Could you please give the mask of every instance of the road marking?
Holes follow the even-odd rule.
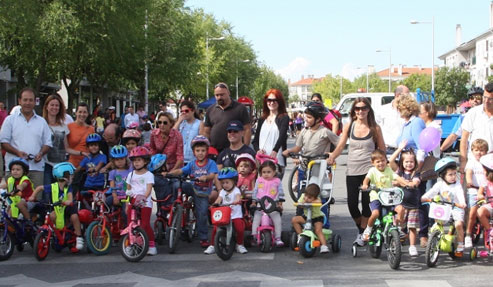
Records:
[[[447,281],[443,280],[386,280],[387,285],[390,287],[413,287],[417,286],[424,287],[452,287]]]

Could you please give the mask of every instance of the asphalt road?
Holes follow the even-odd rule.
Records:
[[[215,255],[205,255],[198,244],[198,240],[191,243],[180,241],[176,254],[168,254],[164,247],[158,246],[158,256],[144,258],[140,263],[129,263],[124,260],[115,246],[108,255],[98,257],[88,253],[71,254],[66,249],[59,253],[52,251],[44,262],[38,262],[29,246],[22,252],[16,252],[8,261],[0,262],[0,286],[181,286],[233,286],[237,287],[250,286],[405,286],[492,286],[490,273],[493,269],[487,259],[478,259],[472,263],[466,259],[452,260],[446,255],[442,253],[436,268],[427,268],[424,262],[424,249],[418,248],[420,256],[412,259],[407,254],[408,244],[403,247],[404,253],[400,269],[392,270],[388,265],[384,250],[380,259],[372,259],[367,251],[360,250],[356,259],[351,256],[351,246],[356,234],[356,229],[347,211],[346,202],[344,154],[338,161],[336,172],[334,195],[336,202],[331,211],[331,222],[334,232],[340,234],[343,240],[342,249],[339,253],[319,254],[307,259],[288,248],[279,248],[270,253],[261,253],[255,248],[249,248],[249,253],[244,255],[235,253],[230,261],[223,261]],[[290,219],[295,212],[290,201],[285,203],[283,218],[284,230],[288,230]],[[287,175],[283,181],[287,191]],[[286,173],[289,173],[292,166],[291,161]]]

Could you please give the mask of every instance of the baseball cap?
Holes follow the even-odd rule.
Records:
[[[240,121],[236,120],[232,120],[234,121],[230,121],[227,127],[227,131],[232,130],[241,131],[245,128],[243,128],[243,124]]]

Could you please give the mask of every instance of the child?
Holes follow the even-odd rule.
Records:
[[[207,157],[208,150],[210,145],[209,140],[205,137],[200,135],[196,135],[191,142],[192,151],[196,159],[197,160],[189,162],[186,166],[181,169],[176,169],[170,172],[170,174],[177,175],[184,175],[193,177],[197,179],[193,185],[193,192],[190,192],[191,186],[189,185],[183,185],[184,190],[188,190],[188,194],[193,194],[197,219],[197,229],[201,247],[205,248],[209,246],[209,243],[207,239],[208,231],[207,223],[208,217],[208,212],[209,196],[212,190],[212,184],[218,172],[216,163]]]
[[[126,179],[127,187],[127,195],[132,196],[132,203],[134,203],[137,196],[146,198],[146,203],[145,207],[141,208],[141,226],[147,234],[149,238],[149,250],[147,254],[152,256],[157,254],[157,250],[155,246],[155,239],[153,229],[151,228],[150,221],[152,210],[151,192],[154,181],[154,177],[152,173],[147,170],[147,164],[149,163],[150,155],[150,151],[143,147],[135,147],[130,154],[130,159],[132,162],[134,170],[130,173],[128,175]],[[131,206],[130,205],[126,213],[130,214],[130,210]]]
[[[141,135],[142,135],[143,144],[150,144],[151,130],[152,129],[151,124],[150,122],[147,122],[143,124],[142,129]]]
[[[485,175],[485,181],[479,189],[477,199],[480,200],[486,199],[486,203],[482,205],[479,209],[477,213],[482,226],[483,226],[484,230],[490,230],[491,227],[489,222],[490,218],[493,214],[493,198],[487,198],[489,197],[493,197],[493,152],[485,155],[480,158],[480,162],[484,169]]]
[[[172,194],[173,190],[172,184],[171,180],[163,176],[162,172],[166,172],[166,162],[167,156],[164,154],[156,154],[151,157],[151,160],[148,166],[148,170],[154,174],[154,190],[157,200],[162,200]],[[166,215],[163,209],[159,210],[161,206],[168,206],[172,204],[175,199],[171,196],[164,202],[158,202],[158,214],[160,211],[162,217],[166,218]]]
[[[320,253],[328,253],[329,251],[325,237],[322,230],[323,227],[324,217],[320,207],[311,207],[312,213],[312,223],[314,227],[315,234],[317,235],[319,239],[321,244]],[[320,192],[320,188],[317,184],[313,183],[307,186],[304,193],[300,197],[298,200],[298,203],[321,203],[319,196]],[[302,231],[302,225],[306,223],[307,215],[308,212],[305,208],[303,217],[298,215],[292,218],[292,225],[298,235],[298,243],[299,241],[299,235]]]
[[[97,116],[95,120],[96,127],[96,131],[98,134],[102,134],[104,131],[104,124],[105,120],[103,116],[103,112],[99,110]]]
[[[238,174],[236,170],[230,167],[225,167],[219,173],[218,178],[220,181],[222,188],[217,199],[214,204],[215,205],[223,204],[224,205],[231,205],[231,218],[236,234],[236,251],[239,253],[244,254],[248,252],[243,244],[244,238],[245,223],[244,223],[242,211],[240,203],[241,203],[241,193],[236,184],[238,178]],[[203,252],[206,254],[211,254],[215,253],[215,249],[213,243]],[[214,242],[217,227],[214,226],[211,239],[211,242]]]
[[[431,202],[434,197],[438,195],[442,200],[455,203],[452,211],[452,215],[457,232],[457,246],[456,253],[462,253],[464,249],[463,239],[464,241],[464,231],[463,227],[464,223],[464,208],[466,207],[463,189],[459,181],[457,183],[457,164],[452,158],[447,157],[439,160],[435,165],[435,170],[441,179],[429,190],[421,197],[421,202]]]
[[[409,233],[409,240],[410,244],[409,251],[410,256],[418,256],[418,252],[416,247],[417,229],[419,226],[419,203],[420,192],[418,188],[420,181],[419,177],[420,173],[416,171],[418,165],[416,156],[411,148],[410,150],[404,150],[404,149],[408,141],[403,141],[389,159],[391,169],[399,175],[398,184],[399,186],[403,187],[404,197],[401,205],[396,206],[396,213],[398,214],[397,223],[404,224],[404,217],[406,214],[407,220],[407,226]],[[400,154],[398,165],[396,162],[396,158]]]
[[[284,200],[284,193],[282,187],[282,183],[280,179],[276,177],[276,166],[272,161],[266,160],[259,168],[259,172],[261,176],[257,179],[252,197],[253,201],[251,205],[252,207],[256,206],[258,200],[265,196],[267,196],[278,202],[277,204],[280,209],[282,209],[282,203]],[[282,224],[280,212],[275,211],[269,214],[274,224],[275,230],[275,243],[277,247],[281,247],[285,245],[281,239]],[[257,228],[259,227],[262,216],[262,212],[256,209],[252,226],[252,234],[256,240]]]
[[[134,129],[127,129],[123,134],[122,138],[122,142],[125,146],[127,149],[128,153],[132,153],[130,152],[137,146],[138,146],[141,139],[141,133],[138,131]]]
[[[243,153],[238,156],[235,163],[239,176],[237,187],[241,190],[243,198],[247,197],[249,198],[253,195],[251,194],[254,189],[255,180],[257,176],[256,171],[256,163],[254,159],[251,155],[247,153]]]
[[[9,165],[10,175],[0,188],[3,189],[7,188],[7,192],[11,194],[10,198],[11,202],[10,209],[10,213],[13,218],[17,218],[20,210],[25,220],[31,220],[30,213],[35,204],[31,202],[26,202],[33,193],[33,185],[31,181],[27,176],[29,169],[29,164],[25,159],[17,157],[12,159]]]
[[[361,189],[365,190],[369,188],[370,183],[374,184],[378,188],[388,188],[392,187],[392,183],[394,179],[394,174],[391,168],[387,164],[386,153],[378,149],[373,151],[371,155],[371,162],[373,166],[368,172],[364,179],[362,184]],[[380,215],[381,204],[378,198],[378,194],[375,190],[371,190],[369,196],[370,194],[370,203],[371,215],[368,221],[367,226],[363,233],[362,237],[363,241],[368,241],[372,231],[373,226],[376,220]]]
[[[465,175],[467,190],[467,201],[469,209],[469,214],[466,232],[465,243],[465,248],[472,248],[473,245],[471,235],[473,227],[476,221],[478,207],[476,204],[478,191],[479,187],[485,185],[485,174],[484,169],[480,162],[480,158],[488,152],[488,143],[482,139],[475,139],[471,145],[471,151],[474,157],[469,157],[465,169]]]
[[[62,229],[65,225],[65,220],[69,218],[74,228],[74,232],[77,236],[75,249],[70,251],[82,250],[84,243],[81,231],[81,225],[79,220],[77,208],[73,201],[72,184],[73,177],[75,170],[74,166],[68,162],[63,162],[55,165],[53,168],[53,177],[58,181],[50,185],[38,186],[29,198],[29,201],[34,201],[38,192],[43,192],[43,198],[49,202],[56,203],[54,202],[63,201],[62,205],[54,207],[54,211],[50,213],[50,219],[54,222],[57,229]]]
[[[128,153],[127,149],[122,145],[117,145],[111,148],[110,153],[112,163],[115,168],[109,172],[108,178],[110,185],[110,189],[107,191],[111,193],[106,199],[106,204],[110,207],[123,205],[121,201],[126,198],[126,184],[125,180],[131,171],[129,167],[129,163],[127,159]]]
[[[89,151],[89,156],[84,158],[80,163],[80,166],[76,170],[77,173],[81,170],[86,170],[87,176],[84,185],[82,194],[84,198],[83,202],[86,208],[86,209],[90,209],[87,199],[89,197],[90,199],[91,194],[86,191],[89,190],[101,190],[104,188],[105,182],[104,174],[98,172],[107,162],[107,158],[105,154],[100,153],[100,144],[102,140],[101,136],[97,133],[93,133],[88,135],[86,139],[86,144]]]

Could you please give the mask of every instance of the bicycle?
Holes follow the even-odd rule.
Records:
[[[479,252],[479,256],[482,258],[488,258],[490,261],[493,257],[493,217],[491,216],[490,215],[489,224],[490,222],[490,227],[488,230],[484,230],[483,236],[484,240],[484,246],[486,250],[483,250]],[[489,204],[493,203],[493,196],[486,196],[483,200],[478,200],[476,204],[478,205],[485,204]]]
[[[269,252],[274,248],[275,244],[275,229],[274,224],[269,214],[275,211],[282,213],[282,209],[277,206],[277,202],[273,199],[267,196],[263,196],[257,203],[259,206],[252,208],[255,210],[261,211],[262,215],[259,227],[257,229],[256,239],[260,252]],[[279,201],[284,201],[283,199]]]
[[[156,219],[154,223],[154,228],[155,240],[157,244],[162,245],[166,237],[166,230],[168,227],[168,222],[172,205],[170,204],[164,204],[168,202],[172,195],[170,194],[163,199],[159,199],[151,198],[151,200],[157,203],[157,208]]]
[[[398,187],[386,188],[377,188],[372,185],[369,189],[360,191],[365,192],[369,192],[373,190],[378,192],[378,198],[382,206],[382,211],[380,217],[376,220],[367,243],[370,254],[373,258],[379,258],[384,245],[387,252],[387,258],[389,265],[392,269],[398,269],[400,265],[402,253],[399,231],[395,223],[395,213],[393,209],[396,206],[402,203],[404,193],[402,189]],[[357,243],[353,243],[352,248],[352,256],[357,257],[359,245]]]
[[[216,255],[224,261],[229,260],[232,256],[235,249],[236,243],[236,234],[231,217],[231,208],[233,205],[216,204],[210,207],[212,225],[213,224],[216,228],[216,233],[214,239],[214,247]]]
[[[130,202],[130,214],[128,226],[123,230],[121,231],[120,235],[122,236],[119,243],[121,254],[127,261],[132,262],[137,262],[143,259],[146,255],[149,249],[149,241],[148,236],[144,230],[140,227],[141,221],[141,207],[145,206],[145,199],[141,198],[138,196]]]

